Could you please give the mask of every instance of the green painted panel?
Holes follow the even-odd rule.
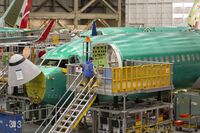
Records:
[[[120,34],[107,35],[101,36],[91,37],[92,45],[99,44],[104,44],[113,45],[117,48],[122,59],[122,61],[126,59],[150,60],[163,62],[167,61],[174,62],[173,71],[173,80],[175,88],[191,86],[200,75],[200,68],[199,70],[200,62],[200,46],[199,44],[200,40],[200,36],[199,32],[194,32],[187,31],[183,32],[150,32],[152,33],[147,32]],[[81,37],[80,39],[64,44],[61,46],[52,50],[45,55],[44,58],[57,59],[68,59],[72,55],[78,55],[81,60],[82,56],[82,45],[85,39]],[[99,52],[103,55],[104,58],[103,52]]]
[[[108,27],[106,28],[97,28],[98,33],[100,33],[97,35],[110,35],[121,34],[125,33],[125,34],[129,33],[142,32],[179,32],[188,31],[189,29],[189,27]],[[91,36],[91,30],[87,30],[89,31],[84,31],[80,33],[80,36],[84,37],[87,36]]]
[[[199,36],[200,36],[199,32],[167,32],[163,33],[155,32],[150,33],[136,33],[122,34],[102,36],[92,37],[92,44],[111,44],[116,46],[121,56],[122,60],[129,59],[144,60],[145,58],[148,60],[152,59],[154,61],[167,61],[166,56],[170,62],[171,61],[174,60],[174,81],[175,87],[189,86],[199,77],[200,73],[200,69],[198,69],[200,64],[200,46],[199,44],[200,40]],[[59,47],[54,49],[43,58],[53,58],[51,59],[57,58],[66,59],[73,54],[77,54],[81,59],[82,55],[82,44],[84,40],[83,38],[67,43]],[[185,61],[182,61],[182,55],[186,56],[185,57]],[[191,58],[193,54],[195,61]],[[190,61],[188,58],[189,55]]]
[[[108,47],[104,45],[104,46],[93,47],[93,53],[94,61],[94,65],[100,67],[108,67],[107,57],[106,53],[108,48],[106,48]]]
[[[43,100],[42,98],[42,103],[45,104],[55,104],[62,96],[66,90],[66,78],[65,74],[61,71],[61,68],[55,67],[40,67],[40,68],[44,74],[46,79],[45,80],[46,90],[44,91],[46,91]]]

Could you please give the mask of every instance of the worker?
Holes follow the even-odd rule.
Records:
[[[83,70],[85,81],[85,87],[93,77],[93,80],[91,86],[93,86],[94,82],[95,84],[96,79],[95,75],[96,73],[94,68],[93,59],[91,56],[88,61],[84,64]]]

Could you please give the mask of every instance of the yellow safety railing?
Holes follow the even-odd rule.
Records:
[[[168,87],[170,86],[171,75],[170,64],[147,64],[149,65],[135,66],[128,66],[124,67],[112,68],[112,91],[113,93],[124,92],[129,92],[139,90],[159,88]]]

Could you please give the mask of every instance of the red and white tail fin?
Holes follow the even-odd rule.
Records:
[[[200,0],[194,0],[194,2],[189,14],[188,17],[187,21],[189,26],[195,29],[200,29],[199,23],[200,21]]]
[[[32,0],[27,0],[26,6],[22,17],[21,20],[20,18],[18,22],[20,23],[19,28],[25,29],[26,28],[27,28],[28,21],[31,7],[32,5]]]
[[[56,21],[57,20],[53,19],[52,20],[51,19],[49,23],[41,35],[38,39],[38,40],[35,41],[35,43],[39,43],[44,42],[47,38],[50,32]]]
[[[0,19],[0,27],[10,26],[11,27],[19,27],[21,23],[21,22],[23,19],[24,13],[28,13],[26,12],[30,11],[30,8],[32,4],[32,0],[13,0],[12,3],[11,3],[6,11]],[[25,19],[24,21],[26,22]],[[25,26],[25,23],[24,24]]]

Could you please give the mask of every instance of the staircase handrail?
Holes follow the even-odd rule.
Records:
[[[8,66],[5,66],[1,71],[1,74],[0,74],[0,81],[1,79],[5,79],[5,77],[8,71]],[[3,80],[3,82],[4,84],[0,87],[0,91],[2,91],[8,83],[7,81]],[[6,72],[6,73],[5,72]],[[1,92],[0,93],[1,93]]]
[[[79,104],[80,106],[83,101],[88,95],[93,88],[94,88],[94,83],[92,86],[84,96],[84,97],[75,109],[76,110],[77,108],[78,110]],[[81,114],[83,109],[76,115],[79,116]],[[73,121],[73,122],[77,120],[77,116]],[[87,103],[91,100],[89,99],[86,104],[89,104]],[[69,117],[65,123],[66,125],[66,123],[69,119]],[[71,123],[69,127],[72,126],[72,123]],[[69,128],[67,131],[68,133]],[[89,84],[89,83],[88,82],[88,84]],[[84,91],[83,90],[83,92],[84,92]],[[93,91],[93,93],[94,93],[94,92]],[[84,105],[84,107],[85,107],[85,106]]]
[[[7,75],[4,73],[8,71],[7,68],[9,67],[7,66],[3,68],[0,72],[1,72],[0,77],[0,79],[3,79],[3,76]]]
[[[91,82],[92,81],[94,77],[89,81],[89,82],[84,88],[79,90],[78,95],[75,96],[68,106],[65,110],[57,121],[50,130],[50,131],[54,130],[55,127],[62,118],[63,116],[64,115],[68,112],[70,107],[74,105],[73,104],[77,97],[81,95],[83,93],[83,90],[85,90]],[[80,91],[81,93],[79,93]],[[82,92],[81,92],[81,91],[82,91]]]
[[[1,90],[9,83],[5,82],[0,88],[0,92],[1,94]]]
[[[80,73],[69,87],[67,90],[60,99],[49,114],[48,115],[47,117],[41,124],[35,132],[36,133],[37,133],[48,119],[50,119],[50,117],[54,110],[58,108],[58,106],[65,96],[71,89],[75,83],[82,75],[82,73]],[[51,119],[50,121],[45,127],[42,131],[41,133],[45,133],[44,132],[56,116],[58,113],[62,108],[65,104],[70,98],[73,94],[73,93],[76,89],[76,86],[75,88],[68,97],[59,109]]]

